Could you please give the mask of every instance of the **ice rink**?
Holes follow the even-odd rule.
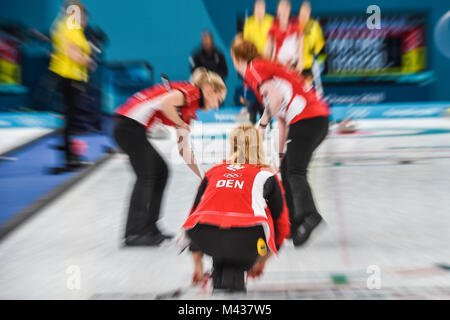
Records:
[[[15,148],[18,147],[31,140],[37,139],[52,131],[51,129],[41,128],[2,128],[0,132],[1,132],[2,140],[0,143],[0,154],[6,153]]]
[[[328,137],[316,153],[310,169],[310,180],[317,204],[327,223],[306,246],[296,249],[288,241],[277,258],[269,261],[262,279],[248,281],[248,296],[210,295],[208,288],[183,290],[177,298],[188,299],[374,299],[450,299],[450,144],[450,118],[391,120],[362,120],[358,122],[359,130],[356,134],[338,134],[333,126]],[[121,243],[129,199],[135,178],[125,156],[117,154],[87,178],[35,216],[0,243],[0,299],[153,299],[166,292],[189,286],[192,269],[190,257],[186,252],[180,255],[172,242],[157,248],[124,248]],[[200,181],[181,161],[171,140],[154,141],[172,167],[163,207],[161,228],[177,235],[189,211]],[[221,158],[226,148],[223,138],[235,124],[209,124],[193,130],[193,144],[199,158],[202,149],[205,169],[212,164],[214,158]]]

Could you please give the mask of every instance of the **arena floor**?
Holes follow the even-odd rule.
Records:
[[[288,242],[278,256],[268,263],[264,276],[257,280],[249,280],[247,299],[450,299],[450,196],[450,118],[409,120],[366,120],[358,122],[359,130],[354,134],[338,134],[333,128],[326,140],[317,151],[311,167],[310,180],[318,206],[327,223],[308,246],[296,249]],[[175,243],[169,243],[159,248],[123,248],[121,241],[129,198],[134,179],[125,155],[117,154],[108,162],[14,232],[0,244],[0,299],[152,299],[159,298],[206,299],[239,299],[243,296],[211,295],[210,288],[189,289],[192,267],[189,254],[179,255]],[[188,213],[200,181],[179,159],[171,139],[154,141],[169,160],[171,175],[163,206],[161,226],[164,230],[176,234]],[[207,169],[227,151],[224,137],[235,125],[230,124],[197,125],[193,132],[195,150],[203,150],[203,168]],[[379,288],[369,288],[374,276],[379,275]],[[176,288],[181,288],[178,295],[169,295]]]

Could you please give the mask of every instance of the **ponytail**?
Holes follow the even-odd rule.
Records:
[[[231,132],[229,137],[230,147],[230,159],[233,164],[248,164],[260,167],[269,167],[265,162],[265,155],[263,145],[263,141],[257,129],[251,125],[240,125]]]

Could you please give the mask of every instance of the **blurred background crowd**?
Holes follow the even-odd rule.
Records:
[[[56,112],[55,117],[65,121],[62,144],[55,146],[64,152],[64,163],[67,168],[76,169],[86,165],[79,155],[83,145],[70,137],[74,134],[87,131],[101,133],[107,131],[107,119],[124,100],[134,93],[159,81],[158,74],[165,73],[173,80],[187,79],[196,68],[204,67],[217,73],[226,81],[229,93],[222,109],[200,120],[220,119],[220,113],[243,114],[254,124],[264,109],[244,86],[233,68],[229,51],[233,37],[240,33],[244,38],[253,42],[262,56],[289,66],[301,73],[309,85],[313,86],[332,108],[335,121],[366,114],[368,109],[349,111],[349,107],[363,104],[378,112],[376,106],[391,103],[429,103],[450,100],[446,76],[450,72],[449,19],[450,4],[443,0],[382,1],[376,5],[369,1],[340,0],[339,7],[329,0],[233,1],[221,2],[204,0],[157,2],[135,0],[130,4],[88,0],[41,0],[32,2],[20,0],[12,2],[3,1],[0,5],[0,113]],[[413,116],[431,111],[426,105],[404,111]],[[12,126],[7,121],[3,127]]]

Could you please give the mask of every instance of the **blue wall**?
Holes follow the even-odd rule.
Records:
[[[141,59],[148,60],[155,67],[155,74],[166,73],[172,79],[188,79],[190,74],[188,58],[196,47],[200,45],[200,35],[203,30],[207,29],[212,31],[216,39],[216,46],[226,54],[228,66],[232,68],[227,46],[217,33],[204,5],[202,0],[176,1],[159,1],[137,0],[130,1],[134,5],[123,5],[123,1],[86,0],[85,4],[92,13],[93,22],[101,26],[110,37],[110,44],[107,54],[109,60],[126,60]]]
[[[54,18],[57,9],[52,0],[5,0],[0,0],[0,22],[11,21],[18,21],[27,26],[35,28],[39,30],[47,30],[50,26]]]
[[[229,46],[236,31],[236,16],[244,13],[246,9],[252,12],[253,0],[168,0],[164,1],[144,0],[85,0],[84,2],[90,11],[92,24],[101,26],[109,36],[110,42],[107,52],[108,60],[144,59],[149,61],[155,68],[156,75],[162,72],[166,73],[173,79],[187,79],[189,75],[188,58],[194,48],[199,45],[201,31],[209,28],[216,38],[216,46],[226,54],[230,72],[227,82],[230,92],[227,103],[231,103],[231,98],[235,87],[240,83],[234,71],[229,53]],[[450,0],[385,0],[381,1],[367,0],[342,0],[338,1],[326,0],[312,0],[313,14],[328,13],[334,12],[339,13],[352,12],[366,16],[366,8],[373,4],[380,6],[382,15],[384,11],[423,11],[428,13],[429,23],[428,28],[429,40],[430,68],[435,71],[437,81],[430,88],[433,100],[450,100],[450,92],[447,79],[450,72],[450,60],[440,53],[434,44],[433,31],[437,22],[450,8]],[[0,4],[0,19],[19,19],[29,26],[44,30],[48,29],[59,9],[62,0],[2,0]],[[267,0],[269,10],[274,12],[277,0]],[[298,11],[301,0],[292,0],[294,11]]]

